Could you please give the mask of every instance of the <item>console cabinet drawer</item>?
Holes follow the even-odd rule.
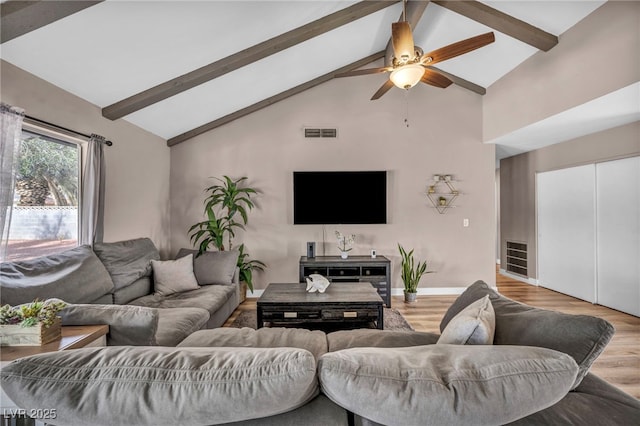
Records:
[[[329,271],[328,273],[330,277],[355,277],[360,276],[360,267],[343,267],[335,268],[329,267]]]
[[[312,274],[319,274],[325,276],[327,276],[327,268],[325,267],[307,266],[303,268],[303,273],[305,278]]]
[[[386,267],[382,266],[374,266],[372,267],[362,267],[362,273],[361,275],[366,277],[369,276],[386,276]]]

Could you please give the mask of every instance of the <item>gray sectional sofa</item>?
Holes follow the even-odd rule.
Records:
[[[33,356],[12,362],[1,371],[2,388],[22,408],[56,407],[56,418],[49,423],[64,425],[211,425],[215,424],[324,426],[329,425],[624,425],[639,424],[640,402],[588,372],[614,333],[613,327],[602,319],[541,310],[504,298],[480,281],[469,287],[452,305],[441,322],[442,334],[361,329],[328,333],[298,329],[264,328],[260,330],[223,328],[196,331],[175,347],[121,347],[91,348]],[[441,338],[452,328],[464,331],[459,343],[469,343],[471,336],[490,336],[488,344],[443,344]],[[468,315],[472,307],[487,300],[481,311],[493,315]],[[461,319],[474,327],[460,327]],[[487,325],[490,333],[476,331]]]
[[[63,325],[109,324],[108,345],[149,345],[174,346],[196,330],[220,327],[239,305],[239,288],[236,251],[218,252],[208,252],[196,258],[194,250],[181,249],[176,258],[193,255],[193,271],[199,288],[160,295],[154,290],[154,276],[151,262],[160,260],[159,251],[148,237],[111,243],[97,243],[94,247],[80,246],[61,253],[24,261],[0,263],[0,303],[14,305],[55,298],[68,302],[69,307],[62,312]]]

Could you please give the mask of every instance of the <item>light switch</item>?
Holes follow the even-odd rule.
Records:
[[[469,225],[469,220],[468,218],[464,218],[463,221],[463,227],[468,227]]]

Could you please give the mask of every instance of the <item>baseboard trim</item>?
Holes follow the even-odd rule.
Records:
[[[533,278],[520,276],[516,274],[511,273],[503,269],[499,269],[500,274],[505,276],[516,280],[521,282],[535,286],[539,286],[539,283],[537,279]]]

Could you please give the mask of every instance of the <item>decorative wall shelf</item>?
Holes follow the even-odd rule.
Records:
[[[461,193],[455,188],[453,184],[455,181],[451,175],[433,175],[433,183],[428,186],[427,191],[427,197],[440,214],[444,214],[447,209],[455,207],[452,203]]]

